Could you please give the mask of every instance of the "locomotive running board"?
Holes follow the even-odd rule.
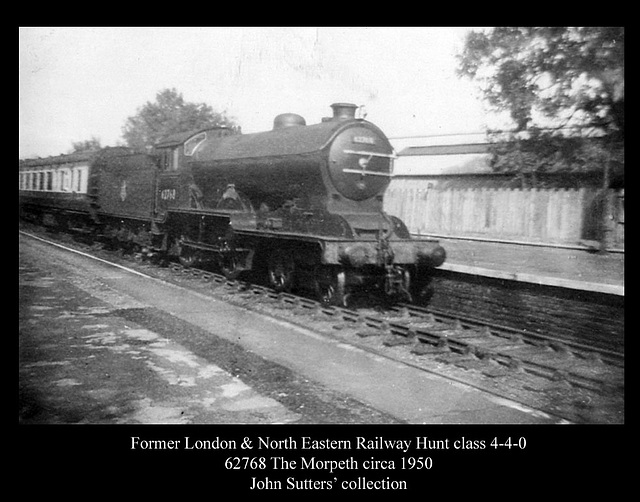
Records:
[[[231,252],[242,253],[251,251],[250,249],[238,247],[239,248],[230,249],[228,248],[224,249],[219,246],[204,243],[196,241],[186,240],[182,240],[180,245],[197,249],[223,254]]]
[[[229,248],[223,249],[218,246],[187,240],[183,240],[180,245],[184,247],[206,251],[216,254],[220,258],[231,257],[237,259],[234,266],[233,272],[240,272],[252,269],[255,250],[251,249],[238,247],[231,249]]]

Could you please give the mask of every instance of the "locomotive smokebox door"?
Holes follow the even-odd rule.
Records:
[[[331,147],[330,152],[329,174],[337,190],[346,198],[356,201],[366,200],[384,191],[390,181],[392,173],[392,161],[395,156],[388,140],[367,127],[361,126],[348,129],[336,137]]]

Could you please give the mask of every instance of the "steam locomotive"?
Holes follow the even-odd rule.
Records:
[[[309,126],[300,115],[287,113],[276,116],[272,131],[241,135],[227,127],[216,127],[172,135],[159,142],[150,154],[120,147],[20,162],[20,208],[23,215],[39,222],[87,234],[118,246],[133,248],[155,258],[178,259],[186,266],[215,265],[230,279],[248,271],[261,274],[275,290],[310,289],[326,304],[345,305],[356,292],[378,293],[388,299],[426,303],[433,292],[431,281],[433,270],[445,261],[445,251],[434,239],[412,239],[403,221],[383,212],[383,195],[392,175],[393,149],[383,132],[372,123],[355,117],[356,106],[348,103],[334,103],[333,116]]]

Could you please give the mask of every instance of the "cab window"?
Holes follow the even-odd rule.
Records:
[[[165,171],[176,171],[179,166],[180,151],[178,147],[170,149],[168,148],[162,150],[161,157],[161,169]]]
[[[184,147],[184,156],[192,156],[195,150],[206,138],[206,132],[201,132],[191,138],[185,142]]]
[[[173,154],[172,159],[172,163],[170,169],[173,170],[177,170],[179,165],[179,148],[174,148],[172,152]]]

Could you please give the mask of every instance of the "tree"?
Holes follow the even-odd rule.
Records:
[[[607,248],[610,231],[610,193],[611,171],[615,164],[622,165],[624,154],[624,28],[618,27],[502,27],[483,32],[469,32],[459,58],[458,74],[474,79],[478,84],[488,104],[496,110],[508,112],[515,129],[493,145],[493,169],[516,172],[524,180],[528,172],[535,186],[538,172],[556,170],[601,170],[603,199],[601,248]],[[567,129],[579,132],[567,135]]]
[[[485,98],[492,107],[509,112],[517,131],[522,131],[546,119],[559,128],[570,126],[586,126],[598,128],[607,135],[624,136],[624,28],[603,28],[595,27],[577,28],[555,27],[550,28],[520,27],[510,28],[504,27],[485,32],[469,32],[463,51],[459,58],[459,74],[476,80],[480,85]]]
[[[102,148],[100,139],[99,139],[92,135],[91,139],[78,142],[72,142],[72,148],[68,153],[78,153],[88,151],[99,150]]]
[[[214,112],[210,106],[204,103],[194,103],[186,102],[181,94],[173,88],[163,90],[157,93],[155,102],[148,102],[137,110],[136,114],[128,118],[123,129],[123,138],[127,146],[140,150],[148,150],[163,137],[173,134],[206,127],[223,126],[236,127],[235,122],[226,116],[226,112]]]
[[[595,161],[608,163],[622,160],[624,131],[624,28],[503,27],[484,32],[469,32],[462,52],[458,57],[458,73],[477,82],[487,103],[495,110],[508,112],[514,126],[512,134],[499,136],[493,131],[488,131],[495,142],[497,136],[506,141],[500,148],[501,159],[496,160],[495,165],[502,170],[508,169],[521,173],[549,170],[568,170],[593,169]],[[567,130],[574,139],[561,147],[557,136],[567,136]],[[584,138],[589,136],[605,137],[606,141],[597,141],[598,153],[594,149],[594,143]]]

